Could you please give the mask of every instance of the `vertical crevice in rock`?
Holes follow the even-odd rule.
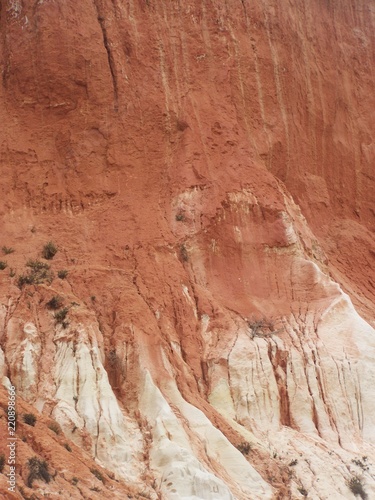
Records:
[[[102,33],[104,46],[107,53],[109,68],[111,75],[113,87],[114,97],[114,108],[117,113],[118,109],[118,86],[117,75],[113,53],[112,53],[106,25],[104,13],[99,1],[98,0],[94,0],[94,5],[97,13],[97,17]]]

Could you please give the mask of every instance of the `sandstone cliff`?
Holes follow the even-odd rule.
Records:
[[[124,498],[232,500],[301,498],[334,499],[375,498],[375,282],[374,59],[375,7],[369,0],[185,0],[6,0],[1,3],[1,193],[0,200],[2,263],[0,274],[0,347],[2,436],[6,436],[7,387],[13,383],[17,392],[17,487],[14,493],[7,491],[8,464],[0,475],[0,490],[5,498]],[[31,482],[29,460],[35,457],[48,467],[48,475],[39,472]],[[59,249],[52,259],[43,259],[42,250],[49,240]],[[0,454],[8,454],[5,437],[0,442]]]

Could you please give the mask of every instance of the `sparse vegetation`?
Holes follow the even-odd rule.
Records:
[[[251,450],[251,445],[247,442],[243,442],[238,445],[237,444],[237,449],[244,455],[248,455]]]
[[[78,483],[79,479],[77,477],[73,477],[71,481],[72,484],[75,485]]]
[[[6,455],[2,454],[0,456],[0,473],[2,473],[5,465],[5,456]]]
[[[56,254],[58,250],[57,246],[52,242],[51,241],[44,245],[42,252],[42,257],[47,260],[51,260]]]
[[[50,284],[53,278],[53,274],[51,270],[49,265],[38,260],[30,260],[25,264],[29,268],[27,274],[20,275],[18,279],[18,285],[20,289],[26,284],[40,284],[46,282]]]
[[[352,476],[350,480],[347,483],[348,486],[352,493],[356,496],[360,496],[362,500],[366,500],[368,497],[364,489],[361,478],[357,476]]]
[[[34,414],[30,413],[23,415],[23,420],[26,424],[34,427],[37,420],[37,418]]]
[[[92,491],[99,492],[101,491],[100,488],[96,487],[93,487],[89,489]]]
[[[3,261],[0,261],[0,270],[2,270],[6,269],[7,265],[8,265],[7,262]]]
[[[51,475],[48,470],[48,465],[46,461],[41,460],[36,457],[31,457],[28,461],[29,474],[27,480],[27,486],[32,489],[32,484],[34,480],[39,479],[43,480],[47,483],[49,483],[51,479]]]
[[[178,214],[177,214],[175,218],[177,222],[178,221],[184,221],[185,219],[185,218],[184,214],[180,213]]]
[[[4,255],[8,255],[14,252],[14,249],[11,247],[3,246],[2,249],[2,251]]]
[[[105,480],[103,475],[96,469],[90,469],[90,471],[96,478],[104,483]]]
[[[188,252],[186,247],[183,243],[180,247],[180,256],[182,260],[182,261],[187,262],[189,257],[188,256]]]
[[[250,333],[249,335],[251,339],[258,337],[266,338],[278,333],[282,330],[275,330],[273,322],[265,319],[261,319],[259,320],[253,320],[247,322],[250,329]]]
[[[68,274],[68,270],[59,270],[57,273],[59,279],[64,279],[66,278]]]
[[[296,459],[292,460],[289,464],[290,467],[296,466],[298,462],[298,461],[299,460]]]
[[[72,452],[72,449],[68,443],[65,443],[64,446],[67,450],[67,451]]]
[[[55,296],[53,296],[46,304],[46,305],[49,309],[56,310],[62,307],[63,303],[63,298],[57,295]]]
[[[352,463],[353,463],[359,467],[364,471],[368,471],[369,469],[369,467],[367,463],[368,457],[367,456],[363,456],[362,459],[352,459]]]
[[[60,428],[58,424],[54,422],[53,422],[47,427],[51,430],[56,434],[59,435],[60,433]]]
[[[9,275],[11,278],[15,276],[16,274],[16,273],[15,269],[11,268],[9,270]]]
[[[64,325],[66,317],[69,311],[69,309],[68,307],[64,307],[54,314],[54,317],[56,321],[56,323],[60,323]]]
[[[298,489],[299,492],[302,496],[307,497],[308,493],[307,490],[302,487],[301,487],[299,488]]]

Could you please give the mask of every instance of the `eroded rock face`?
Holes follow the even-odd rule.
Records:
[[[17,388],[18,422],[17,490],[9,493],[5,475],[0,473],[0,491],[12,498],[51,495],[70,498],[140,498],[230,500],[302,498],[355,498],[353,484],[361,489],[362,498],[375,496],[375,403],[374,258],[375,254],[374,151],[371,133],[374,127],[374,7],[366,0],[291,2],[287,5],[274,0],[210,1],[50,1],[8,0],[1,5],[1,43],[2,83],[0,87],[1,153],[1,244],[7,268],[0,271],[0,365],[3,384],[0,399],[5,412],[9,384]],[[48,462],[53,481],[29,480],[28,460],[35,456]],[[42,260],[41,249],[51,239],[59,248],[52,260]],[[51,266],[37,274],[31,258]],[[23,421],[30,412],[36,415],[35,427]],[[0,453],[8,453],[3,441]]]

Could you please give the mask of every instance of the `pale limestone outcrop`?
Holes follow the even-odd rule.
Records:
[[[251,495],[253,499],[262,498],[272,498],[272,489],[250,465],[239,451],[231,445],[221,432],[217,430],[202,412],[185,401],[172,381],[166,384],[164,389],[168,397],[169,403],[154,384],[149,373],[146,373],[144,385],[140,401],[140,410],[151,426],[152,441],[150,454],[151,460],[151,467],[155,469],[160,478],[161,489],[168,499],[201,499],[214,500],[218,498],[231,500],[240,496]],[[233,487],[234,497],[227,485],[216,476],[220,470],[227,473],[226,481]],[[198,460],[197,455],[202,457],[203,463]],[[177,410],[172,412],[171,405]],[[214,471],[209,470],[213,465]]]
[[[130,419],[125,417],[109,383],[107,373],[102,364],[102,357],[95,334],[95,329],[86,325],[79,324],[75,326],[74,340],[67,341],[64,331],[57,331],[54,376],[56,391],[53,397],[56,402],[52,415],[62,424],[64,430],[72,439],[85,448],[89,447],[91,454],[101,463],[119,477],[137,479],[141,469],[141,465],[135,458],[139,456],[142,450],[142,438],[138,428]]]

